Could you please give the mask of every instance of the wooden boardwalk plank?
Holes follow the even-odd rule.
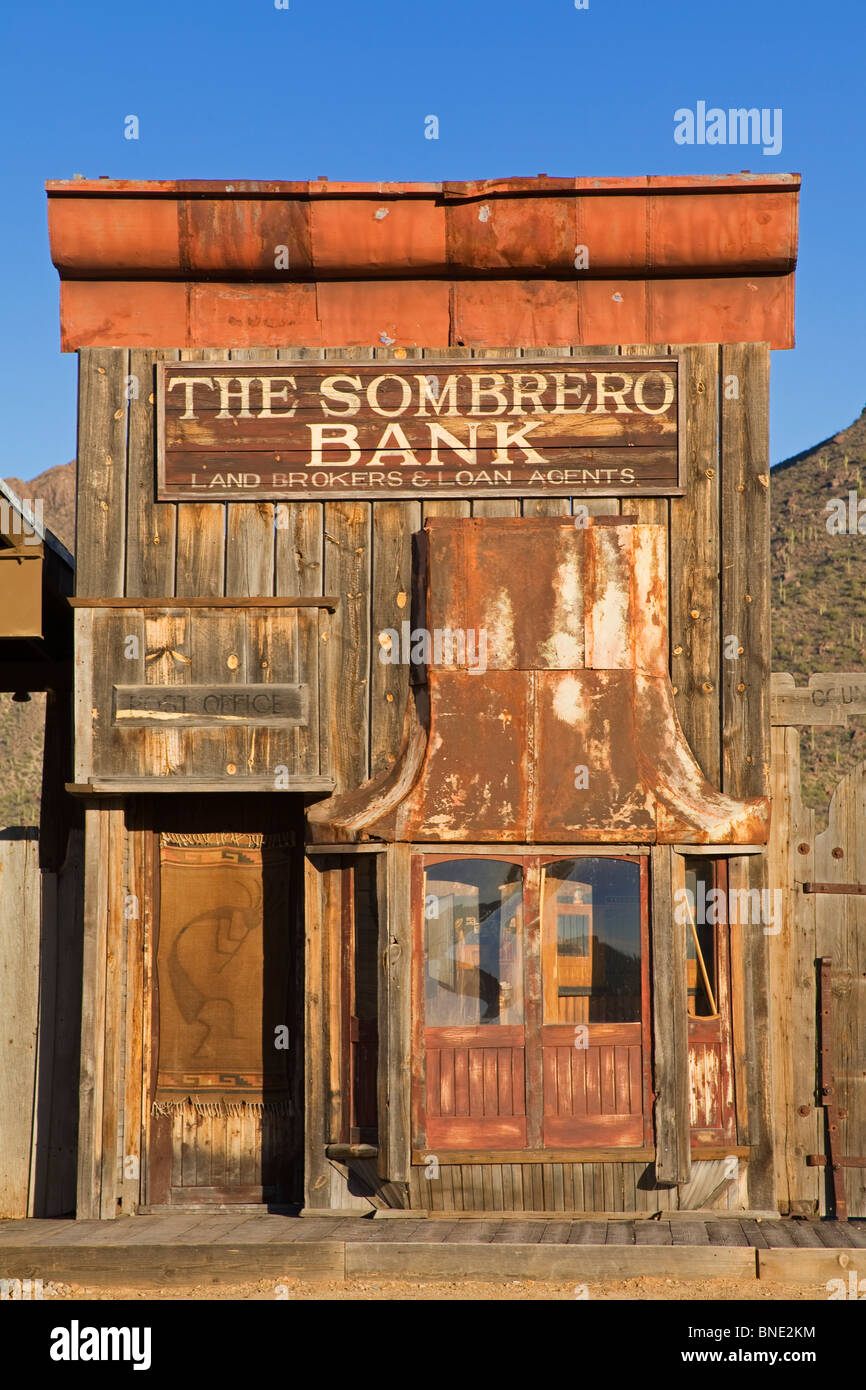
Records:
[[[671,1221],[671,1228],[672,1243],[675,1245],[696,1246],[710,1245],[707,1229],[707,1224],[703,1222],[689,1222]]]
[[[428,1243],[444,1243],[457,1225],[458,1221],[436,1220],[427,1219],[419,1222],[419,1228],[412,1237],[415,1242]]]
[[[258,1216],[249,1216],[236,1222],[230,1218],[228,1224],[221,1228],[213,1237],[213,1244],[219,1244],[226,1241],[233,1246],[240,1244],[263,1245],[274,1241],[292,1243],[303,1237],[303,1223],[297,1220],[281,1219],[279,1226],[269,1220],[265,1225],[262,1218]]]
[[[823,1244],[816,1230],[816,1223],[804,1221],[791,1222],[794,1245],[798,1248],[821,1248]]]
[[[269,1228],[265,1243],[276,1244],[283,1242],[324,1241],[354,1239],[358,1221],[350,1217],[345,1219],[304,1217],[299,1219],[285,1218],[281,1226]],[[364,1229],[372,1223],[368,1219],[364,1224]]]
[[[748,1245],[748,1242],[738,1222],[730,1220],[707,1223],[707,1232],[710,1245],[731,1247]]]
[[[62,1243],[67,1237],[74,1237],[76,1227],[84,1224],[68,1219],[55,1220],[29,1220],[23,1230],[18,1222],[7,1224],[11,1227],[14,1223],[16,1229],[7,1231],[6,1222],[0,1230],[0,1248],[7,1245],[19,1246],[26,1244],[30,1245]],[[101,1224],[94,1220],[93,1225]]]
[[[519,1221],[508,1219],[499,1223],[499,1229],[493,1237],[493,1243],[521,1244],[539,1243],[546,1227],[545,1223],[530,1221]]]
[[[754,1248],[767,1248],[768,1242],[763,1232],[762,1227],[756,1220],[750,1219],[742,1219],[739,1223],[746,1237],[747,1243]]]
[[[816,1223],[815,1230],[822,1245],[828,1248],[853,1248],[855,1244],[848,1231],[847,1222],[833,1222]]]
[[[635,1223],[628,1221],[612,1221],[607,1224],[606,1245],[635,1245]]]
[[[428,1221],[424,1219],[414,1220],[407,1218],[388,1219],[368,1221],[367,1223],[375,1228],[376,1239],[380,1242],[410,1240],[414,1240],[416,1231],[419,1227],[428,1225]],[[347,1234],[339,1237],[348,1241],[354,1238]],[[499,1223],[483,1223],[486,1225]]]
[[[648,1220],[634,1223],[635,1233],[635,1244],[643,1246],[671,1245],[670,1221],[662,1221]]]
[[[545,1244],[566,1244],[568,1241],[570,1230],[573,1223],[566,1221],[559,1221],[550,1223],[546,1226],[542,1234],[540,1243]]]
[[[178,1245],[198,1245],[227,1243],[233,1245],[250,1219],[240,1214],[236,1217],[226,1217],[219,1227],[212,1225],[208,1218],[204,1218],[203,1224],[191,1229],[176,1238]]]
[[[569,1238],[569,1244],[605,1245],[607,1222],[583,1221],[574,1223]]]
[[[103,1222],[103,1226],[115,1228],[115,1241],[108,1242],[133,1246],[143,1244],[169,1244],[181,1238],[187,1231],[200,1229],[205,1221],[213,1224],[213,1218],[193,1215],[167,1214],[163,1216],[134,1217],[120,1222]],[[73,1233],[64,1244],[79,1243]],[[219,1229],[214,1225],[214,1233]]]
[[[447,1239],[447,1243],[488,1243],[493,1241],[500,1232],[502,1223],[498,1221],[485,1221],[465,1220],[458,1223]]]
[[[797,1246],[791,1222],[780,1221],[769,1221],[762,1223],[764,1234],[768,1242],[768,1247],[787,1248]]]

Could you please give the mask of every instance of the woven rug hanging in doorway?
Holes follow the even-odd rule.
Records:
[[[160,903],[157,957],[158,1063],[154,1111],[167,1114],[191,1104],[200,1112],[211,1115],[288,1108],[287,1048],[275,1046],[288,1019],[289,942],[289,850],[280,837],[243,835],[163,835],[160,841]]]

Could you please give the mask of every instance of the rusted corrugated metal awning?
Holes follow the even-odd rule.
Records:
[[[704,778],[679,726],[668,672],[666,528],[594,517],[584,529],[563,518],[465,519],[430,518],[424,531],[423,618],[415,621],[440,643],[410,698],[401,753],[394,768],[356,790],[330,798],[307,813],[315,841],[367,838],[416,842],[610,842],[754,844],[767,842],[770,802],[764,797],[741,802],[714,789]],[[464,634],[463,652],[443,634]]]
[[[542,346],[634,342],[769,341],[773,347],[793,346],[793,276],[797,252],[799,175],[738,174],[714,177],[522,178],[439,184],[300,182],[60,180],[47,183],[51,255],[60,273],[63,346],[354,346],[391,342],[406,346]]]

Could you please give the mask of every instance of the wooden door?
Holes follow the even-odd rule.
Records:
[[[158,837],[158,927],[155,955],[148,1199],[151,1206],[291,1201],[293,1157],[297,1147],[296,1101],[288,1060],[298,1052],[300,1037],[292,1037],[290,881],[291,861],[285,836],[257,832],[165,832]]]
[[[623,1147],[644,1145],[650,1139],[647,935],[646,930],[647,884],[644,858],[586,857],[547,862],[542,869],[541,902],[543,1013],[541,1035],[543,1063],[543,1138],[545,1147]]]
[[[526,1147],[523,872],[520,863],[491,857],[482,859],[427,860],[424,905],[424,1052],[426,1079],[426,1144],[444,1149],[516,1149]]]
[[[689,1097],[691,1140],[693,1147],[733,1144],[736,1136],[734,1103],[730,1003],[730,983],[727,875],[724,861],[690,855],[685,861],[689,1078]]]
[[[644,1146],[651,1138],[646,859],[590,857],[544,862],[530,856],[425,859],[424,877],[418,864],[415,892],[419,909],[417,999],[424,1018],[419,1035],[422,1080],[416,1086],[417,1131],[431,1150],[486,1150]]]
[[[343,1142],[354,1144],[376,1144],[378,1140],[377,1068],[378,1064],[378,908],[376,890],[376,855],[359,855],[342,868],[340,881],[341,983],[341,1087],[344,1099],[341,1109],[340,1136]]]

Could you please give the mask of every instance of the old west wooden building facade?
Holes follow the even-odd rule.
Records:
[[[717,890],[767,890],[770,811],[769,348],[792,346],[798,178],[748,175],[723,179],[530,180],[444,185],[50,183],[52,258],[61,273],[63,346],[80,357],[75,626],[75,773],[86,826],[78,1214],[108,1216],[184,1204],[302,1201],[307,1208],[618,1211],[711,1205],[774,1209],[780,1132],[772,1103],[770,941],[761,920],[701,922],[679,908]],[[475,646],[406,654],[418,632],[462,632]],[[474,404],[500,421],[503,433],[461,434]]]

